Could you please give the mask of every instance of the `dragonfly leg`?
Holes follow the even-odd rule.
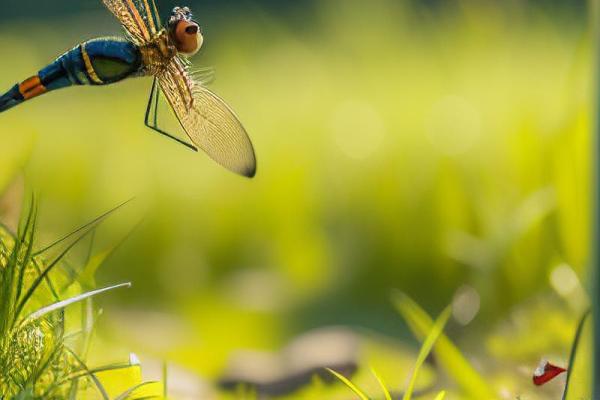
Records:
[[[159,106],[160,90],[157,84],[156,83],[156,79],[154,79],[154,85],[155,89],[154,96],[155,101],[154,102],[154,126],[158,126],[158,116]]]
[[[183,140],[172,135],[159,128],[157,123],[158,119],[158,103],[160,92],[160,90],[157,84],[156,77],[153,82],[152,88],[146,111],[145,116],[145,125],[149,128],[197,152],[198,148],[192,144],[188,143]],[[152,111],[154,114],[151,119],[151,115]]]

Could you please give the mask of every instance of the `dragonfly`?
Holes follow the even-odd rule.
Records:
[[[57,58],[35,75],[15,85],[0,97],[0,113],[50,91],[72,86],[83,85],[99,86],[117,83],[125,79],[139,77],[152,77],[153,81],[145,115],[145,125],[155,131],[186,146],[195,151],[202,150],[212,159],[229,170],[246,177],[254,177],[256,170],[256,158],[252,143],[244,127],[234,112],[221,98],[206,87],[206,78],[192,71],[189,58],[198,53],[204,42],[204,36],[189,7],[175,7],[163,26],[154,0],[101,0],[107,9],[116,17],[125,30],[125,38],[102,37],[82,42]],[[160,127],[159,120],[159,103],[164,98],[190,141],[184,140]]]

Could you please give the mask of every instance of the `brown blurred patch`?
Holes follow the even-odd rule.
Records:
[[[219,382],[219,386],[225,390],[235,390],[241,386],[253,389],[259,398],[266,398],[290,394],[308,385],[316,377],[327,383],[333,382],[335,378],[325,369],[330,368],[348,377],[352,376],[358,369],[359,339],[357,334],[346,328],[330,327],[312,331],[298,337],[278,353],[270,353],[250,351],[238,352],[230,361],[228,369]]]
[[[13,232],[16,232],[22,208],[24,193],[24,178],[22,174],[18,174],[0,195],[0,222]]]

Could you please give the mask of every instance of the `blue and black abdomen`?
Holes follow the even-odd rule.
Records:
[[[42,84],[46,83],[49,90],[72,85],[100,85],[114,83],[126,78],[138,72],[141,66],[141,56],[137,47],[128,41],[123,40],[102,38],[88,41],[78,46],[59,57],[56,61],[40,71],[39,76]]]
[[[82,43],[59,57],[55,61],[44,68],[36,75],[16,85],[0,98],[0,113],[24,101],[50,91],[74,85],[107,85],[140,74],[142,67],[142,59],[139,49],[132,43],[121,39],[111,38],[99,38]]]

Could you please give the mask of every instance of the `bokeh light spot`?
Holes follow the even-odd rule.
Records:
[[[478,109],[471,103],[463,97],[451,95],[443,98],[438,101],[433,105],[425,126],[428,139],[440,152],[449,155],[459,155],[469,150],[481,134],[481,117]]]
[[[461,325],[467,325],[473,320],[479,311],[480,307],[480,297],[477,291],[473,288],[469,286],[463,286],[457,290],[454,297],[452,305],[452,311],[454,319]]]
[[[381,145],[385,136],[385,124],[379,112],[368,102],[357,100],[352,100],[341,103],[333,113],[331,121],[331,128],[334,140],[338,148],[349,157],[355,159],[365,159],[374,153]]]
[[[567,296],[577,289],[579,285],[579,281],[577,276],[573,270],[569,265],[563,263],[559,265],[553,269],[550,275],[550,282],[552,286],[556,291],[558,293],[563,296]]]

